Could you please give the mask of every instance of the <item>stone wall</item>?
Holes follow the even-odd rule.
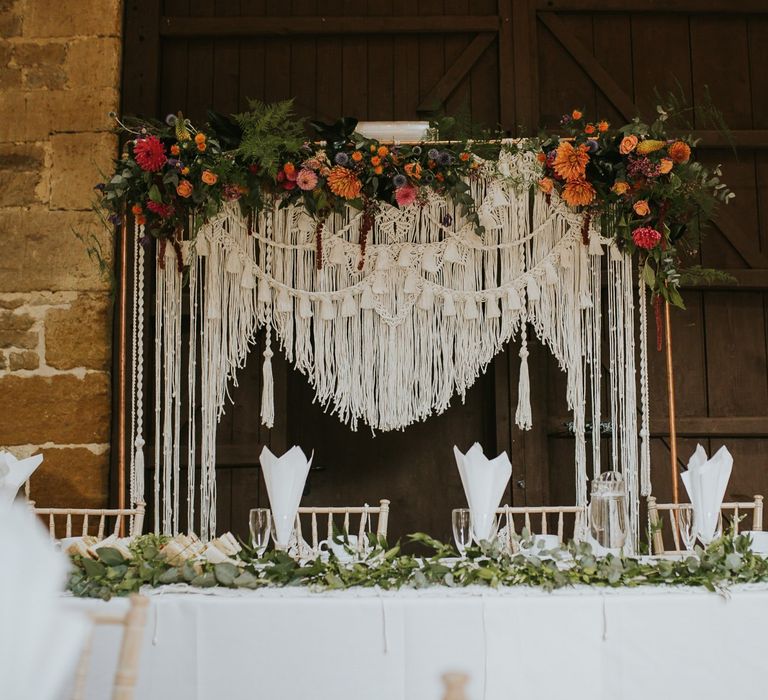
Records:
[[[31,483],[31,498],[41,505],[103,505],[107,499],[110,424],[111,286],[87,251],[99,245],[107,260],[111,255],[111,239],[90,209],[94,196],[93,186],[109,168],[118,146],[107,114],[118,109],[122,6],[117,0],[0,0],[0,446],[21,456],[42,451],[46,459]]]

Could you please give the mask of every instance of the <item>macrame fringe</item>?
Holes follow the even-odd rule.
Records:
[[[520,362],[520,366],[518,390],[518,403],[516,413],[516,424],[522,430],[530,430],[532,426],[532,414],[530,398],[530,384],[528,364],[528,358],[529,354],[527,346],[527,337],[524,323],[521,332],[521,347],[519,352]]]

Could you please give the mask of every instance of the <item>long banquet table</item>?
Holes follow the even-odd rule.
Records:
[[[366,590],[314,593],[298,587],[255,591],[165,592],[152,594],[136,697],[145,700],[236,698],[271,700],[442,700],[440,675],[448,670],[470,673],[469,700],[564,700],[646,700],[650,698],[703,699],[763,696],[768,665],[768,585],[735,586],[725,596],[700,589],[656,587],[629,589],[571,588],[550,593],[522,587],[504,590],[435,588],[389,592]],[[119,631],[107,628],[97,630],[87,696],[91,700],[107,699],[119,643]],[[102,601],[65,598],[62,604],[71,609],[113,611],[127,607],[126,599]]]

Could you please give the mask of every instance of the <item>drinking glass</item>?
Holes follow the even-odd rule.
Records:
[[[681,508],[677,513],[678,532],[686,551],[692,551],[696,540],[696,531],[694,523],[694,514],[692,508]]]
[[[265,508],[250,509],[249,518],[249,523],[251,535],[251,543],[260,558],[265,551],[269,541],[271,529],[271,521],[270,510]]]
[[[460,555],[464,558],[467,546],[472,542],[472,529],[470,511],[467,507],[452,510],[452,525],[454,538],[457,549]]]

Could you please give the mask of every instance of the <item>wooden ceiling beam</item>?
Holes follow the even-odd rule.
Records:
[[[763,0],[708,0],[704,2],[700,0],[634,0],[575,0],[535,0],[536,9],[540,11],[555,12],[621,13],[670,14],[682,13],[699,15],[704,14],[768,14],[768,4]]]

